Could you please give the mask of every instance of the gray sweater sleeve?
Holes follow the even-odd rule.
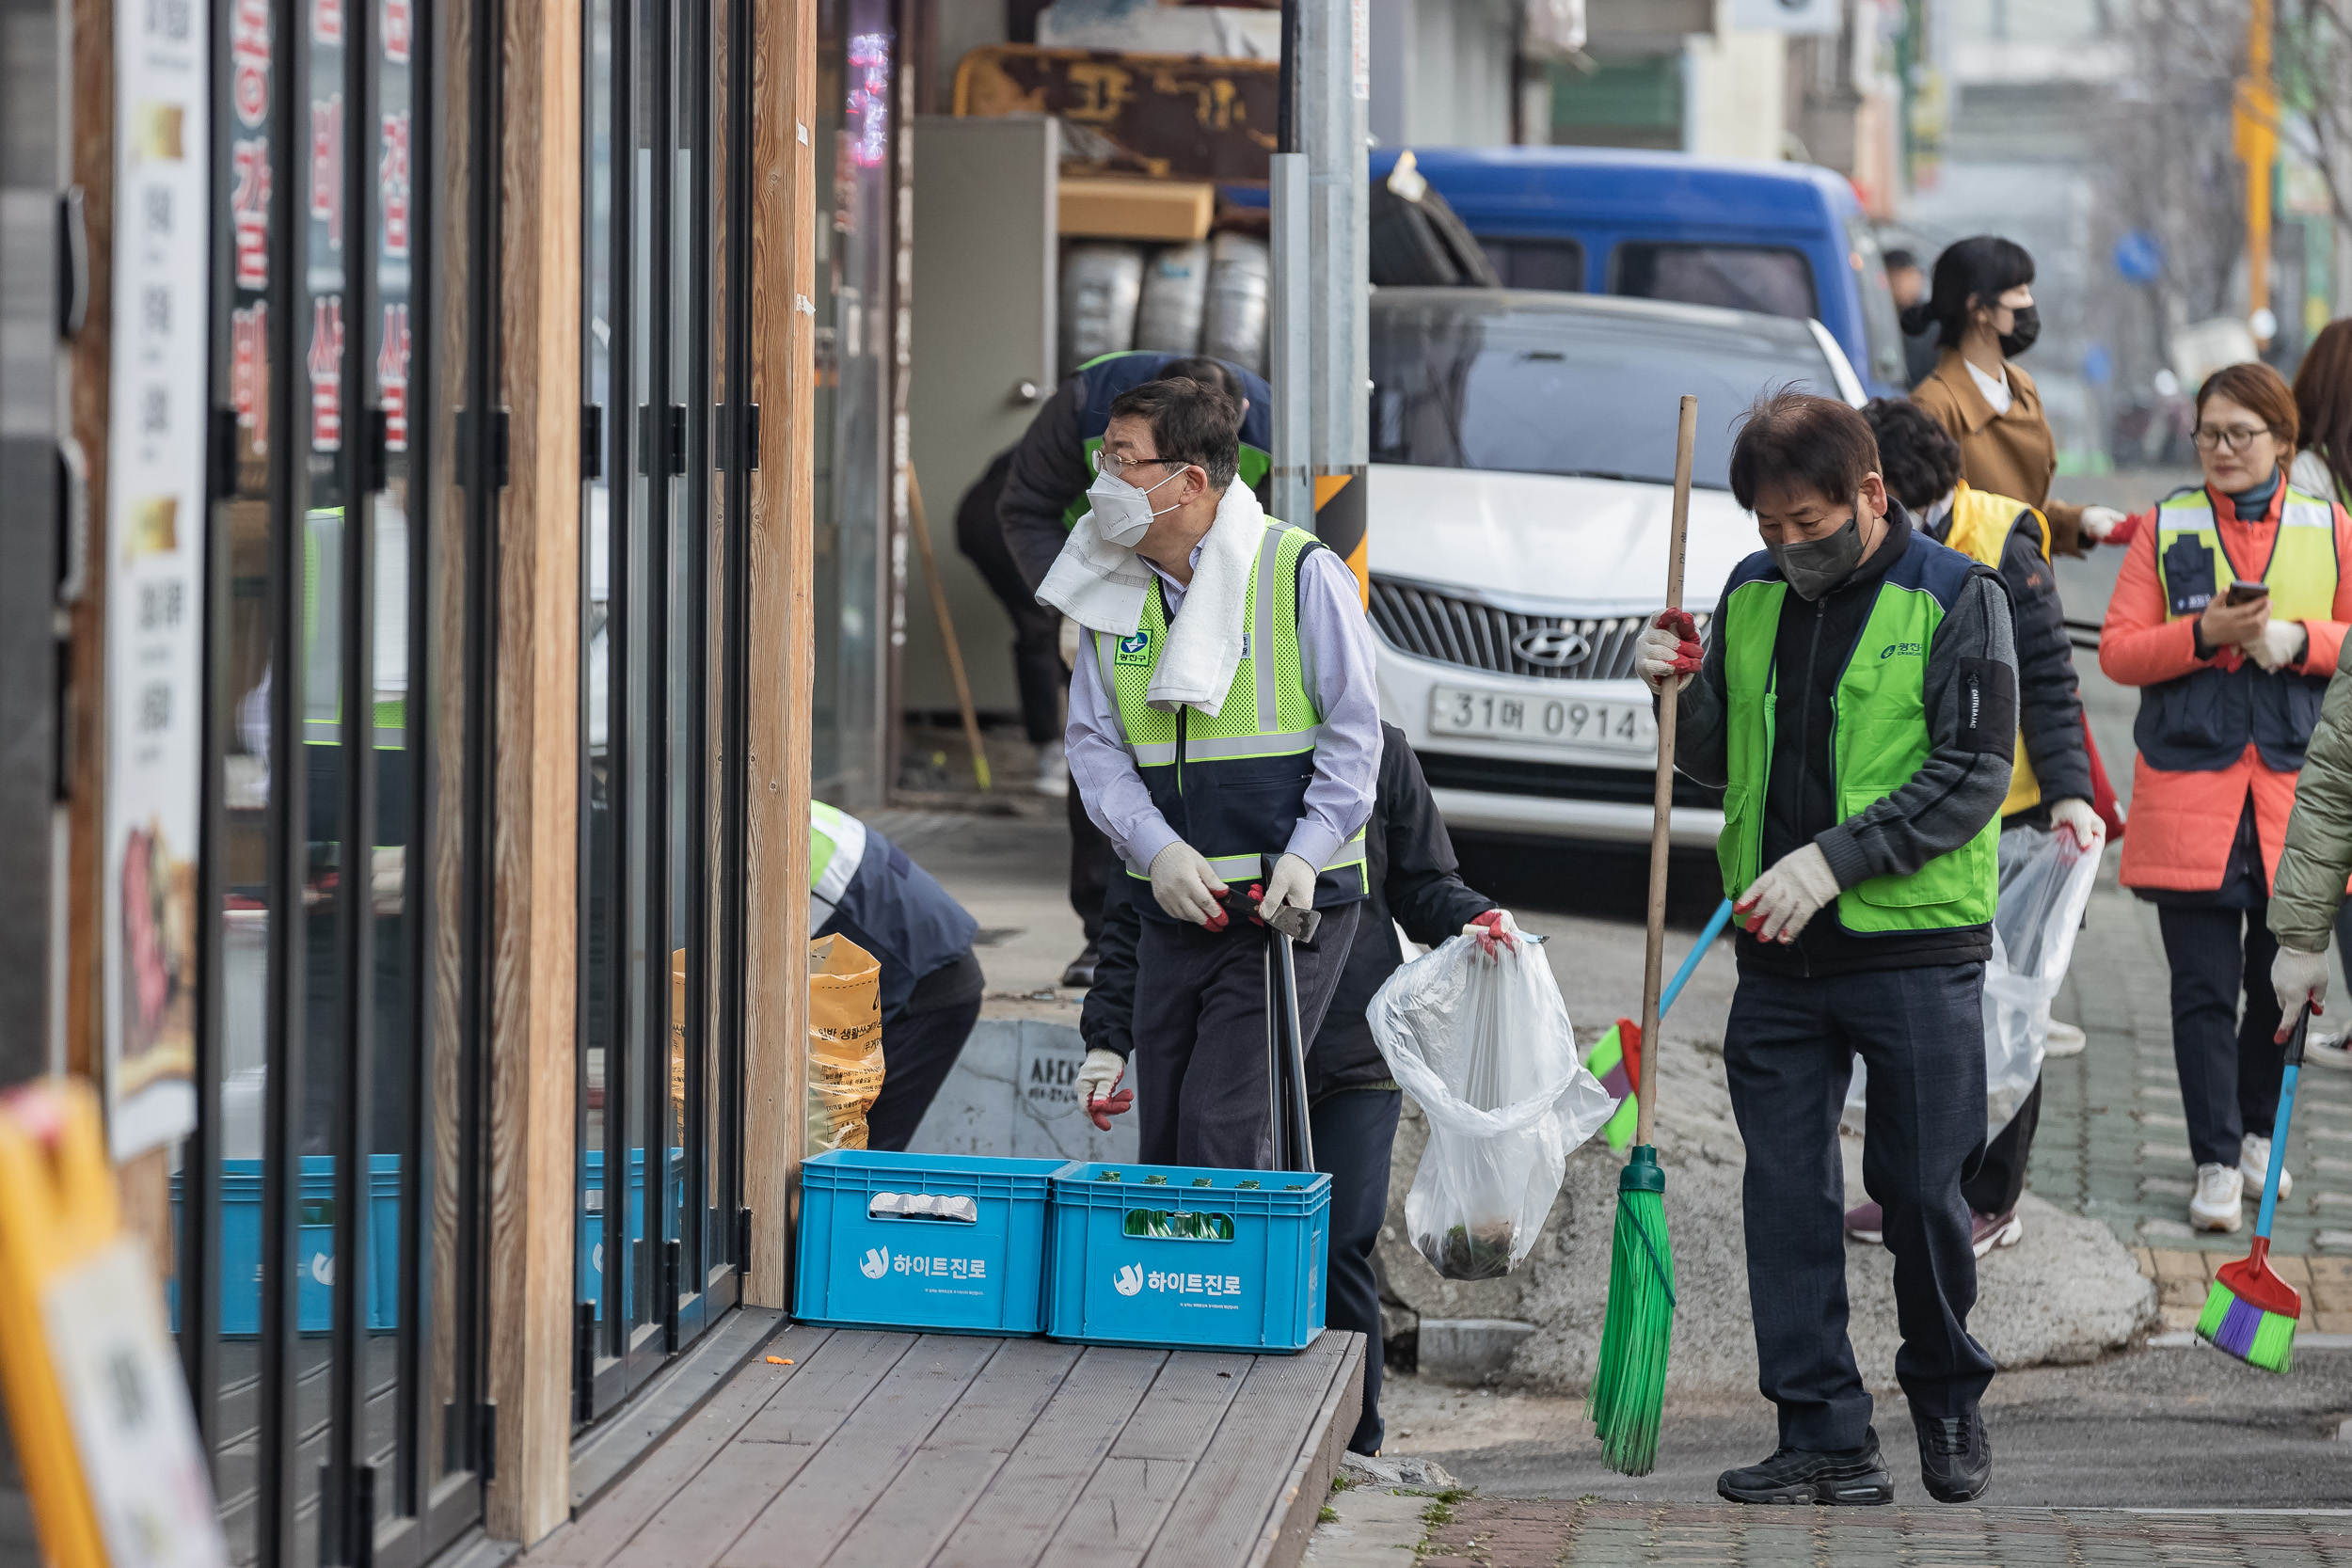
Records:
[[[1931,752],[1908,783],[1816,837],[1841,889],[1878,876],[1912,874],[1934,858],[1964,846],[1995,816],[2010,786],[2018,711],[2016,663],[2010,601],[2002,582],[1987,568],[1978,567],[1931,641],[1923,693],[1931,729]]]

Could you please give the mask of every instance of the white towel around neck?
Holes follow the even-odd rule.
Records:
[[[1236,476],[1221,498],[1164,653],[1155,662],[1146,700],[1167,712],[1187,705],[1215,718],[1231,688],[1244,648],[1248,579],[1266,528],[1264,514],[1253,492]],[[1094,631],[1125,638],[1137,632],[1153,572],[1132,549],[1103,539],[1089,512],[1080,517],[1035,597]]]

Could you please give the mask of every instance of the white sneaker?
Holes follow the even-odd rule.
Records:
[[[2211,1231],[2236,1232],[2242,1225],[2241,1202],[2244,1186],[2243,1177],[2237,1168],[2217,1164],[2207,1164],[2198,1167],[2198,1189],[2189,1205],[2190,1223],[2194,1228]]]
[[[2340,1070],[2352,1070],[2352,1034],[2337,1033],[2323,1035],[2314,1033],[2308,1037],[2304,1058],[2307,1065],[2322,1065]]]
[[[2044,1054],[2048,1058],[2071,1057],[2082,1053],[2087,1044],[2087,1036],[2080,1027],[2054,1020],[2047,1025]]]
[[[2246,1198],[2258,1202],[2267,1180],[2272,1143],[2269,1138],[2249,1133],[2243,1137],[2238,1169],[2244,1184]],[[2279,1194],[2283,1198],[2291,1194],[2293,1183],[2292,1173],[2281,1168]]]
[[[1057,799],[1066,798],[1069,785],[1064,742],[1057,738],[1044,743],[1038,748],[1039,767],[1034,787],[1037,793]]]

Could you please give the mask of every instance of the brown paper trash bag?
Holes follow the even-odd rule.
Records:
[[[809,945],[810,1004],[806,1153],[813,1155],[834,1149],[867,1148],[866,1112],[878,1098],[885,1077],[879,1012],[879,961],[839,934],[812,941]]]

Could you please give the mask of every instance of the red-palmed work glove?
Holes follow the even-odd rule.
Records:
[[[1100,1131],[1109,1131],[1109,1117],[1126,1112],[1133,1105],[1133,1091],[1116,1089],[1123,1074],[1126,1060],[1116,1052],[1102,1048],[1089,1049],[1075,1077],[1075,1086],[1087,1112]]]
[[[1735,904],[1734,914],[1758,941],[1791,942],[1817,911],[1836,897],[1841,891],[1820,847],[1809,843],[1785,856],[1756,879]]]
[[[2084,849],[2092,848],[2105,839],[2106,826],[2090,803],[2080,799],[2070,798],[2055,801],[2049,809],[2054,829],[2069,832]]]
[[[1474,937],[1486,957],[1493,958],[1507,950],[1516,953],[1518,947],[1518,927],[1508,911],[1494,908],[1479,915],[1462,928],[1462,935]]]
[[[1687,610],[1669,610],[1661,611],[1644,632],[1637,647],[1637,673],[1654,691],[1664,693],[1670,681],[1677,693],[1700,669],[1704,655],[1693,618]]]

